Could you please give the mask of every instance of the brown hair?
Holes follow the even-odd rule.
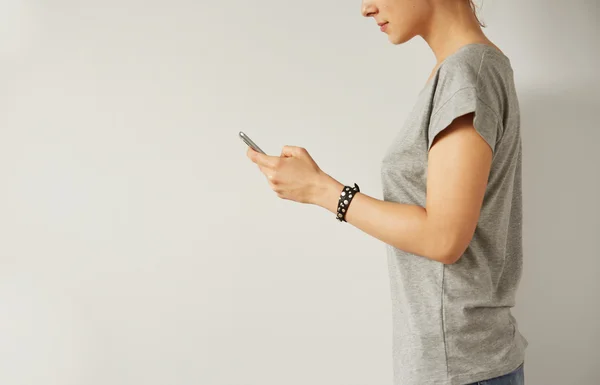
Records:
[[[470,5],[473,12],[478,22],[481,27],[486,27],[484,23],[482,23],[477,14],[477,11],[476,6],[474,0],[469,0]]]

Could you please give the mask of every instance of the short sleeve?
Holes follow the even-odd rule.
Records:
[[[474,127],[477,131],[489,145],[494,153],[496,148],[496,144],[499,134],[500,128],[499,126],[500,122],[497,114],[491,106],[483,101],[477,92],[477,88],[472,86],[462,88],[445,98],[440,98],[443,102],[433,108],[428,130],[428,152],[435,138],[442,130],[450,125],[454,119],[469,113],[474,113]]]

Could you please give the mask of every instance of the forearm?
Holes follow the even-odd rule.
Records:
[[[426,209],[420,206],[379,200],[360,192],[355,194],[349,206],[345,217],[346,221],[366,233],[390,245],[407,252],[441,262],[445,262],[449,246],[445,236],[435,228],[428,217]],[[339,197],[344,185],[325,173],[321,179],[313,203],[324,208],[337,215],[337,206]]]

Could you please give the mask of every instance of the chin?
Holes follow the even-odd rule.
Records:
[[[388,38],[391,43],[395,45],[399,45],[407,42],[411,40],[415,35],[407,35],[409,34],[403,35],[399,34],[395,34],[393,35],[389,35]]]

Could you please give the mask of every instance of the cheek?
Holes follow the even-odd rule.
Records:
[[[393,12],[393,20],[389,20],[393,23],[393,28],[390,28],[390,38],[396,43],[402,43],[410,39],[421,32],[421,28],[426,19],[425,6],[414,1],[401,0],[397,2]]]
[[[391,22],[388,30],[388,34],[391,40],[396,44],[410,38],[410,35],[414,35],[414,26],[410,18],[405,18],[399,15]]]

